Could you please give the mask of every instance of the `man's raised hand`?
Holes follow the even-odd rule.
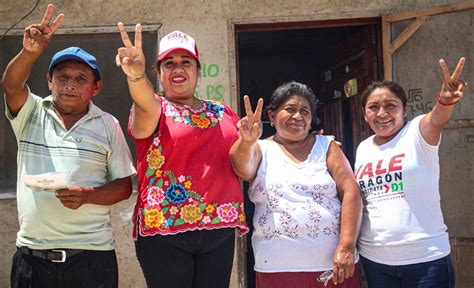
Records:
[[[26,27],[24,31],[23,44],[23,48],[29,52],[40,54],[46,49],[54,34],[61,24],[64,18],[64,14],[60,14],[51,22],[54,10],[54,5],[50,4],[47,7],[47,8],[41,23],[39,24],[33,24]]]

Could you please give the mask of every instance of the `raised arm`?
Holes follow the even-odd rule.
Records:
[[[461,57],[453,74],[451,76],[444,60],[442,58],[439,62],[441,69],[443,78],[443,82],[441,90],[438,95],[437,103],[430,112],[426,114],[420,122],[420,130],[423,137],[428,144],[435,145],[439,142],[442,130],[448,122],[452,115],[454,107],[461,99],[463,97],[464,91],[467,87],[468,84],[458,79],[461,73],[465,62],[465,58]]]
[[[262,158],[262,153],[257,142],[262,133],[263,128],[262,127],[261,117],[263,104],[263,99],[259,98],[255,114],[252,110],[249,98],[246,94],[244,97],[244,103],[246,112],[246,116],[239,121],[237,125],[239,129],[239,138],[233,145],[230,150],[230,158],[235,173],[243,180],[250,181],[254,179]]]
[[[7,66],[2,79],[6,102],[10,113],[15,116],[20,110],[26,102],[28,94],[26,83],[34,64],[38,59],[47,47],[52,38],[54,33],[58,29],[64,18],[63,14],[58,15],[55,20],[51,22],[54,10],[54,5],[48,4],[47,8],[41,23],[27,26],[24,31],[23,38],[23,45],[21,51],[11,60]]]
[[[133,101],[133,106],[131,112],[131,127],[135,138],[140,139],[149,137],[156,130],[161,113],[161,105],[158,99],[155,95],[153,86],[146,74],[145,69],[145,59],[142,47],[142,32],[141,25],[137,24],[135,30],[135,47],[129,37],[122,22],[118,22],[118,26],[124,46],[118,49],[118,53],[116,57],[116,62],[117,66],[121,66],[123,71],[127,76],[128,87]]]
[[[333,280],[335,284],[340,283],[354,275],[355,265],[355,249],[361,223],[362,211],[362,200],[359,188],[357,184],[352,170],[347,159],[344,155],[340,147],[336,143],[332,142],[329,148],[327,159],[328,170],[336,183],[338,193],[342,203],[341,216],[341,224],[339,240],[334,256],[334,260],[333,268],[334,276]]]

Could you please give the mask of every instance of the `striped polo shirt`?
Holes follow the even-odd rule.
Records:
[[[114,237],[110,219],[110,206],[86,204],[75,210],[64,207],[52,192],[27,187],[21,180],[21,175],[33,175],[51,172],[61,172],[65,173],[68,184],[84,187],[97,187],[113,180],[130,176],[135,174],[130,152],[117,119],[100,109],[91,102],[89,103],[88,112],[67,131],[53,109],[52,96],[44,98],[35,95],[30,92],[26,102],[16,117],[12,116],[6,104],[6,116],[10,121],[17,140],[18,147],[17,196],[20,230],[17,235],[17,246],[25,246],[36,249],[68,248],[94,250],[114,250]]]

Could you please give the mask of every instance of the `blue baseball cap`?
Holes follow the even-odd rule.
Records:
[[[52,58],[48,70],[51,74],[53,69],[57,64],[69,60],[77,60],[85,63],[91,67],[97,78],[97,80],[101,80],[99,68],[95,57],[84,50],[78,47],[70,47],[56,53]]]

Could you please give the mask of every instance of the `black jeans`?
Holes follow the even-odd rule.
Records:
[[[149,288],[155,287],[164,288],[225,288],[229,287],[230,279],[232,269],[235,241],[235,228],[224,228],[222,229],[195,231],[184,232],[174,235],[159,235],[148,237],[141,237],[139,236],[135,244],[136,248],[136,253]]]
[[[87,250],[69,258],[63,263],[57,263],[30,255],[26,255],[18,251],[14,254],[12,262],[11,283],[11,288],[24,288],[28,287],[35,288],[61,288],[65,287],[72,288],[95,288],[99,287],[108,288],[114,288],[118,287],[118,266],[115,251],[96,251]]]

